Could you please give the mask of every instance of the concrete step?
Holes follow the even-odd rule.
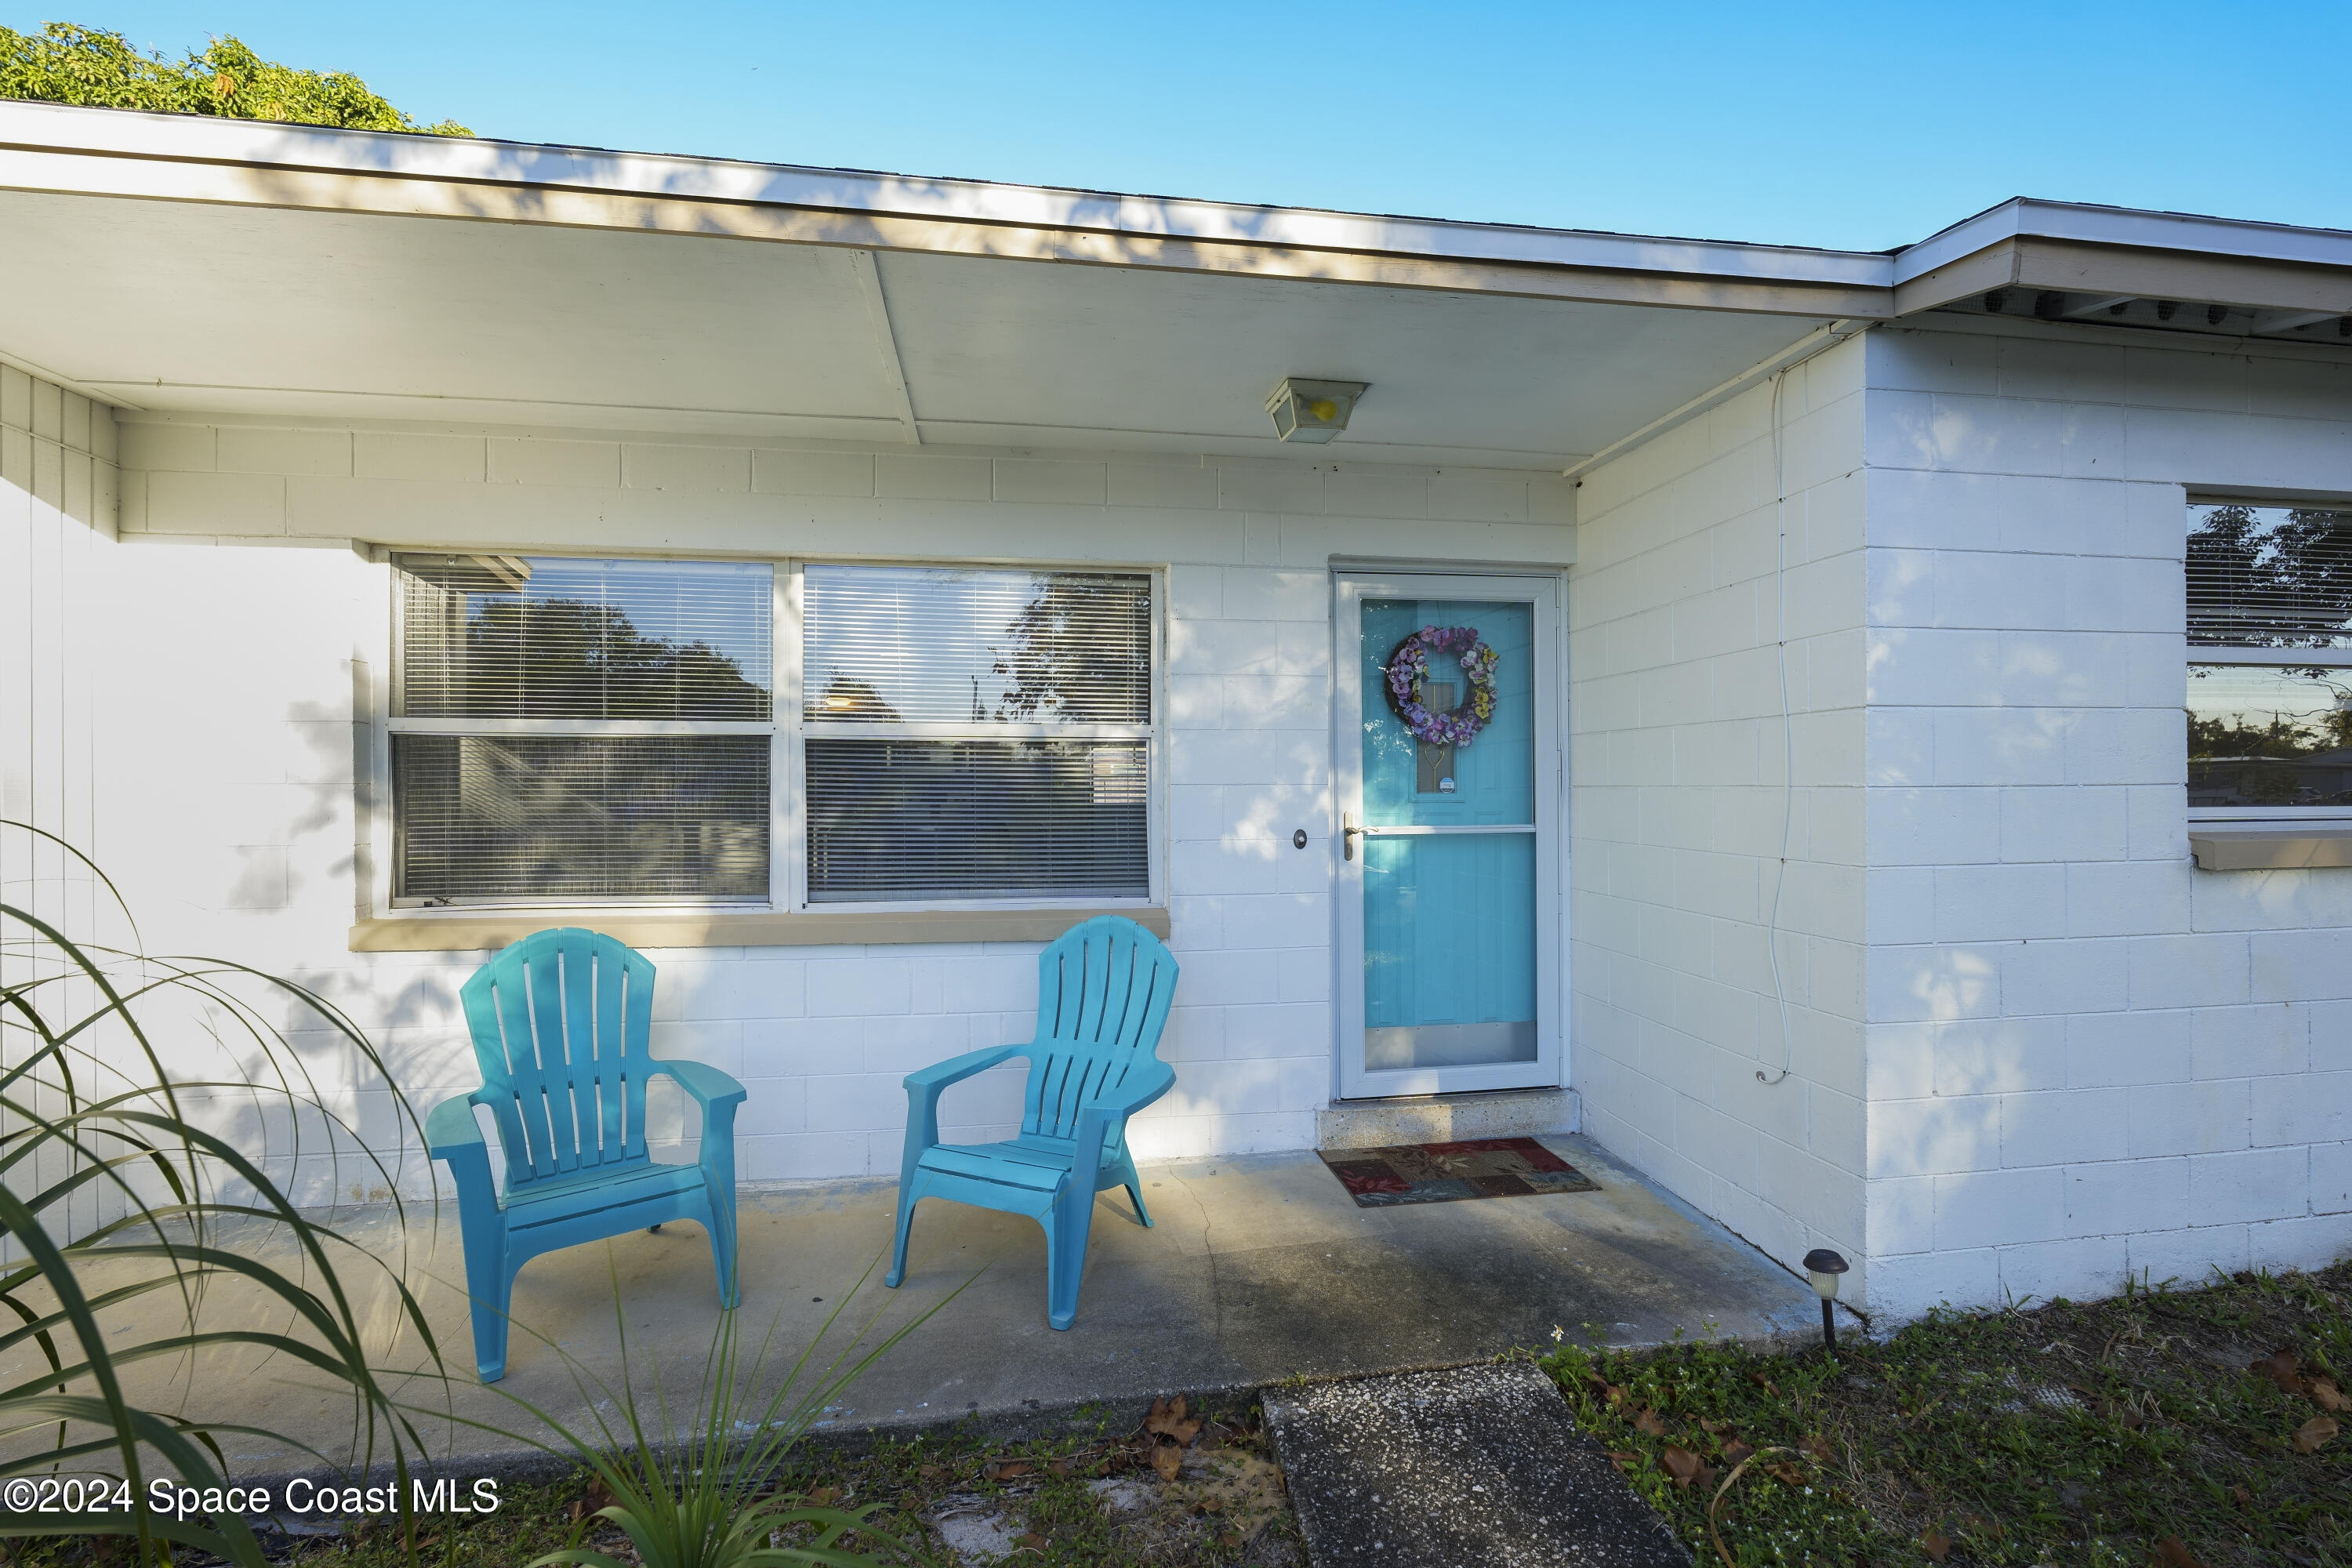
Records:
[[[1318,1114],[1318,1149],[1337,1150],[1512,1137],[1573,1131],[1578,1124],[1577,1095],[1570,1089],[1549,1088],[1420,1096],[1372,1100],[1333,1101]]]
[[[1580,1434],[1558,1390],[1538,1369],[1521,1362],[1314,1384],[1298,1393],[1266,1391],[1264,1410],[1314,1568],[1690,1568],[1692,1560],[1664,1521],[1635,1495],[1597,1444]]]

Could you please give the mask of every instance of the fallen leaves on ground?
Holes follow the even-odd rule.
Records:
[[[613,1505],[615,1500],[602,1479],[593,1482],[584,1497],[572,1500],[568,1511],[569,1521],[576,1523]]]
[[[1714,1470],[1696,1454],[1677,1446],[1667,1446],[1660,1455],[1661,1462],[1676,1487],[1687,1490],[1696,1483],[1704,1489],[1712,1485]]]
[[[2201,1561],[2196,1557],[2179,1535],[2171,1535],[2164,1538],[2158,1543],[2155,1553],[2157,1560],[2167,1568],[2206,1568]]]
[[[991,1458],[982,1464],[982,1478],[990,1481],[999,1481],[1015,1479],[1030,1474],[1035,1468],[1031,1461],[1002,1458]]]
[[[1920,1543],[1923,1549],[1932,1560],[1939,1563],[1945,1561],[1950,1552],[1952,1544],[1949,1539],[1939,1531],[1931,1530],[1923,1536]]]
[[[1190,1444],[1200,1432],[1203,1424],[1199,1417],[1187,1417],[1187,1402],[1184,1394],[1172,1397],[1156,1399],[1143,1425],[1146,1432],[1171,1436],[1181,1446]]]
[[[2282,1349],[2271,1356],[2250,1363],[2249,1372],[2270,1378],[2282,1391],[2299,1397],[2304,1392],[2301,1378],[2297,1371],[2295,1356],[2291,1350]]]
[[[2312,1455],[2334,1439],[2339,1433],[2339,1424],[2332,1417],[2322,1415],[2313,1417],[2296,1430],[2291,1440],[2297,1453]]]
[[[1664,1420],[1655,1410],[1645,1406],[1634,1416],[1633,1424],[1636,1430],[1648,1436],[1664,1436],[1668,1429]]]
[[[1802,1453],[1824,1465],[1836,1463],[1837,1456],[1834,1447],[1823,1437],[1817,1436],[1807,1436],[1800,1439],[1797,1446]]]

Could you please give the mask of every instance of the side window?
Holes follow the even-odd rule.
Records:
[[[2186,549],[2188,802],[2193,815],[2209,818],[2352,814],[2352,510],[2316,505],[2195,504],[2189,509]]]

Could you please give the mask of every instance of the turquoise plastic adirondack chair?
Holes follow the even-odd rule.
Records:
[[[1067,1330],[1075,1319],[1096,1193],[1124,1184],[1142,1225],[1151,1223],[1124,1138],[1128,1118],[1162,1096],[1174,1084],[1174,1070],[1155,1057],[1180,970],[1152,933],[1123,917],[1101,916],[1079,923],[1046,948],[1040,958],[1039,1016],[1034,1041],[972,1052],[907,1076],[909,1107],[888,1287],[903,1281],[913,1210],[924,1196],[945,1198],[1039,1219],[1047,1238],[1049,1323]],[[1021,1134],[1007,1142],[966,1146],[940,1144],[936,1110],[943,1089],[1015,1057],[1030,1059]]]
[[[538,1255],[681,1218],[699,1223],[710,1238],[722,1308],[736,1304],[736,1227],[733,1119],[747,1091],[731,1076],[699,1063],[653,1059],[647,1049],[656,965],[613,937],[569,928],[539,931],[505,948],[468,981],[460,993],[484,1087],[435,1107],[425,1128],[431,1156],[448,1162],[457,1189],[478,1375],[487,1384],[504,1375],[512,1282],[523,1264]],[[697,1164],[656,1163],[647,1152],[644,1128],[647,1079],[667,1073],[701,1106],[703,1128]],[[505,1154],[508,1183],[502,1201],[493,1185],[486,1143],[472,1110],[478,1105],[493,1112]]]

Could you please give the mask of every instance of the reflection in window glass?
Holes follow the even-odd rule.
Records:
[[[2189,805],[2192,806],[2300,806],[2352,805],[2352,668],[2190,664],[2188,671]]]
[[[2194,645],[2282,648],[2352,648],[2352,510],[2302,507],[2262,507],[2229,504],[2190,506],[2186,550],[2189,640]]]
[[[761,721],[771,717],[772,566],[758,563],[463,555],[400,555],[404,629],[401,713],[407,717]]]
[[[1150,721],[1150,579],[1146,575],[931,568],[891,568],[811,565],[803,574],[805,712],[809,719],[878,722],[1149,724]]]

